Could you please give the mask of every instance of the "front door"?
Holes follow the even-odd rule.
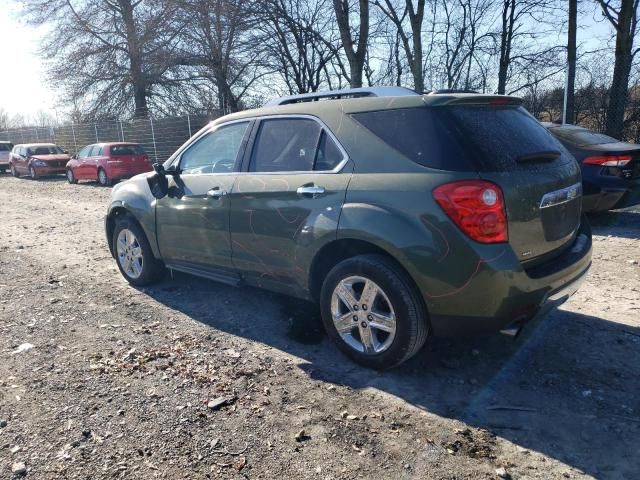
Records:
[[[74,176],[78,179],[84,179],[91,178],[87,176],[87,172],[86,161],[90,151],[94,147],[91,145],[86,146],[79,151],[77,155],[76,166],[74,170]]]
[[[156,202],[157,239],[160,251],[165,263],[170,267],[202,271],[219,270],[231,270],[231,254],[229,234],[229,195],[232,191],[237,173],[237,163],[250,126],[249,120],[220,125],[199,136],[180,156],[178,165],[181,172],[179,176],[169,178],[169,194]]]
[[[340,213],[350,175],[350,165],[346,154],[337,144],[329,132],[315,119],[303,117],[261,119],[245,171],[239,174],[231,198],[230,224],[234,266],[239,270],[248,283],[277,289],[304,288],[312,256],[322,244],[335,238]]]

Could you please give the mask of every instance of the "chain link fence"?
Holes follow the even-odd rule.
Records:
[[[113,120],[76,124],[72,123],[55,126],[11,128],[0,131],[0,140],[10,141],[14,144],[29,143],[55,143],[72,154],[76,153],[86,145],[97,143],[122,141],[140,143],[155,162],[163,162],[189,138],[212,119],[211,117],[187,115],[178,117],[168,117],[160,119],[144,118],[138,118],[130,120]]]

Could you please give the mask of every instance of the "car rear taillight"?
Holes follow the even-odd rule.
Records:
[[[632,159],[631,155],[608,155],[604,156],[591,156],[584,159],[583,163],[587,164],[605,166],[621,167],[627,165]]]
[[[478,180],[467,180],[440,185],[433,190],[433,197],[439,205],[461,230],[473,240],[483,243],[499,243],[508,241],[507,219],[504,199],[501,188],[492,182]]]

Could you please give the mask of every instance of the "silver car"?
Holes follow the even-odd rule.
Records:
[[[0,141],[0,173],[4,173],[9,167],[10,154],[12,149],[14,145],[12,143],[5,141]]]

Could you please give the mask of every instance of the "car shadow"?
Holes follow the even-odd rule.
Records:
[[[636,239],[640,238],[640,207],[632,207],[627,209],[593,213],[589,214],[588,216],[592,229],[594,235],[612,236],[632,239]]]
[[[298,367],[311,378],[356,389],[374,389],[401,399],[426,412],[483,428],[529,451],[537,451],[598,478],[625,478],[640,470],[636,447],[640,422],[640,329],[594,317],[561,310],[553,312],[522,338],[515,340],[499,334],[458,339],[434,339],[414,358],[391,371],[377,372],[357,366],[341,355],[326,336],[316,307],[308,303],[248,287],[234,288],[175,272],[174,278],[143,291],[158,301],[210,327],[272,347],[299,358]]]

